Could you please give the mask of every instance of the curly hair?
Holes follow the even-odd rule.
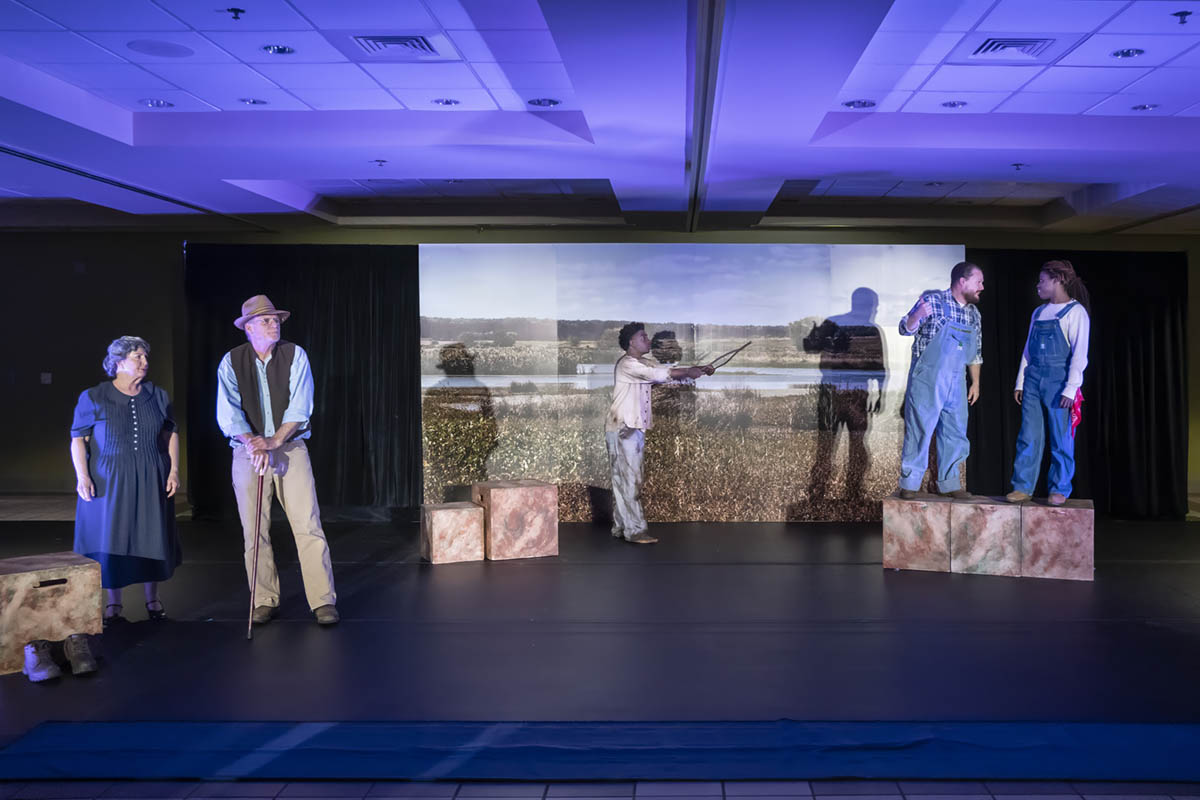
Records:
[[[1043,264],[1040,271],[1056,281],[1062,283],[1069,297],[1078,302],[1090,313],[1090,296],[1083,282],[1076,272],[1070,261],[1064,259],[1049,261]]]
[[[147,341],[138,336],[121,336],[108,345],[107,353],[102,363],[103,368],[106,374],[111,377],[116,376],[117,365],[131,353],[138,349],[142,349],[148,356],[150,352],[150,347]]]
[[[627,350],[634,335],[646,328],[642,322],[629,322],[620,329],[618,336],[619,345],[621,350]]]

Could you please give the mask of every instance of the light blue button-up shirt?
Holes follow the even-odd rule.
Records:
[[[218,425],[234,447],[241,444],[235,437],[241,434],[254,434],[242,410],[243,398],[238,385],[237,376],[232,366],[231,353],[226,353],[218,367],[218,388],[216,402],[216,413]],[[303,439],[312,435],[307,426],[313,409],[314,387],[310,365],[306,352],[296,344],[289,375],[289,402],[280,423],[297,422],[304,430],[292,438]],[[259,395],[264,423],[263,437],[271,437],[276,430],[271,409],[271,396],[267,378],[267,365],[274,356],[274,350],[265,361],[256,357],[254,361],[256,368]]]

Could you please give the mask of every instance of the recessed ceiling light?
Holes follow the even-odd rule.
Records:
[[[138,104],[150,108],[158,109],[174,107],[174,103],[166,100],[153,98],[138,99]]]
[[[247,105],[267,105],[268,101],[256,98],[239,98],[240,102]]]
[[[452,106],[461,104],[459,100],[451,98],[434,98],[431,102],[438,105],[445,106]]]
[[[967,101],[955,100],[950,100],[952,101],[947,101],[940,104],[944,107],[952,109],[956,109],[964,107],[968,105]]]
[[[528,104],[539,107],[552,107],[561,104],[561,101],[553,98],[535,98],[528,101]]]
[[[262,50],[273,55],[289,55],[295,52],[294,48],[286,45],[276,44],[270,44],[262,47]]]
[[[854,100],[846,101],[841,104],[845,107],[856,109],[863,109],[875,107],[876,105],[875,101],[864,99],[856,99]]]
[[[174,42],[149,39],[136,39],[126,43],[126,47],[135,52],[159,58],[184,58],[194,55],[195,51],[188,47]]]
[[[1121,59],[1134,58],[1142,55],[1146,52],[1143,49],[1133,48],[1114,50],[1110,55],[1113,58]]]
[[[1140,104],[1132,106],[1130,110],[1139,111],[1147,111],[1152,110],[1158,107],[1158,104],[1150,103],[1152,104]]]

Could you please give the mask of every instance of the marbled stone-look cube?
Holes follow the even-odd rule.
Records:
[[[950,514],[951,544],[951,568],[952,572],[1011,576],[1019,576],[1021,572],[1021,506],[1010,504],[999,498],[978,497],[974,500],[952,502]]]
[[[472,487],[472,500],[485,509],[485,550],[487,559],[496,560],[558,555],[558,502],[556,485],[535,480],[524,479],[475,483]]]
[[[950,518],[951,502],[928,495],[920,495],[916,500],[903,500],[893,495],[883,500],[883,567],[888,568],[935,571],[949,571],[951,566],[950,549]]]
[[[1022,504],[1022,576],[1090,581],[1094,579],[1094,508],[1091,500],[1069,500],[1062,506],[1051,506],[1043,501],[1035,501]]]
[[[19,672],[23,665],[23,647],[35,638],[57,641],[77,633],[102,633],[102,612],[101,569],[99,563],[72,551],[0,560],[0,674]]]
[[[442,503],[422,505],[420,536],[420,550],[422,558],[435,564],[482,560],[484,556],[484,508],[471,502]]]

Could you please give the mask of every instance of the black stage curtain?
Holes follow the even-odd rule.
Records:
[[[283,338],[303,346],[310,356],[315,384],[313,435],[308,441],[323,517],[351,516],[373,508],[376,516],[395,508],[415,508],[421,501],[418,247],[414,246],[239,245],[187,244],[185,285],[189,315],[188,446],[189,498],[197,517],[236,519],[236,508],[230,482],[230,450],[215,421],[216,369],[223,354],[246,339],[232,324],[244,300],[256,294],[266,294],[278,308],[292,312],[282,329]]]
[[[1186,328],[1187,261],[1184,253],[1092,252],[968,249],[967,258],[985,271],[985,289],[980,300],[984,338],[981,398],[971,412],[969,427],[972,448],[967,467],[970,490],[992,496],[1008,492],[1021,413],[1012,393],[1032,311],[1039,303],[1034,287],[1042,264],[1053,259],[1069,259],[1087,287],[1092,299],[1089,362],[1083,385],[1083,421],[1077,433],[1074,496],[1094,499],[1097,511],[1130,518],[1183,518],[1187,511],[1187,446],[1188,432]],[[1043,463],[1038,493],[1045,494],[1048,451]]]

